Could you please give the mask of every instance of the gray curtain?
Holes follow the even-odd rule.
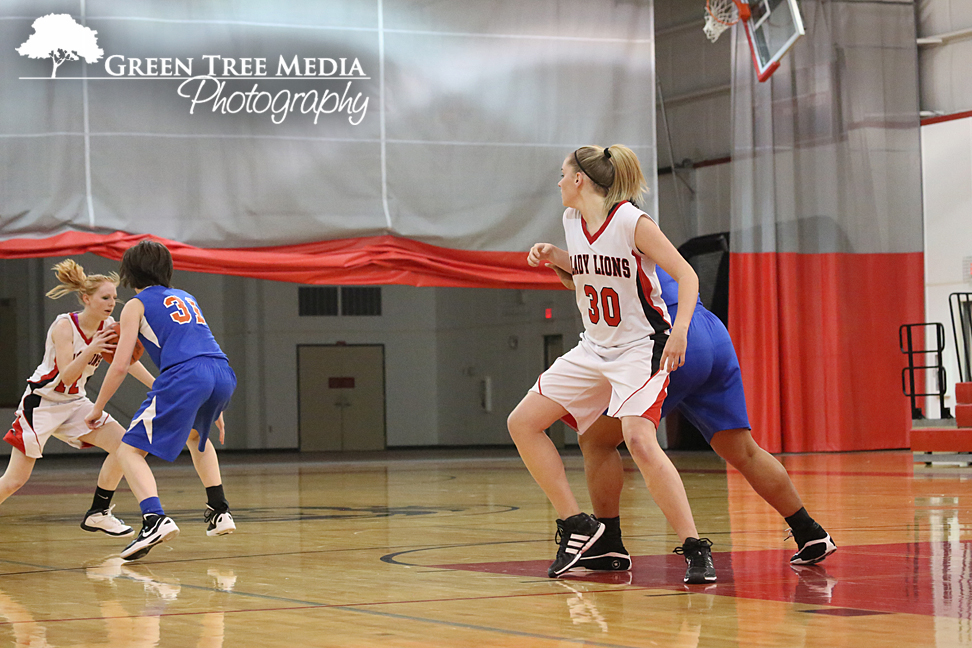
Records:
[[[390,233],[446,247],[473,250],[523,250],[537,240],[560,240],[559,167],[566,153],[583,144],[627,143],[638,153],[655,189],[655,129],[652,3],[590,0],[420,2],[413,0],[256,2],[166,0],[38,2],[10,0],[0,6],[0,102],[0,162],[0,238],[45,236],[69,230],[142,232],[203,247],[270,246]],[[297,109],[273,120],[273,111],[214,112],[215,99],[192,107],[190,98],[179,96],[180,80],[75,78],[109,76],[105,63],[112,54],[145,60],[151,57],[193,58],[193,75],[206,67],[204,56],[267,58],[270,75],[276,73],[280,57],[358,59],[363,78],[348,82],[293,79],[229,79],[222,94],[267,92],[266,102],[285,89],[292,93],[330,90],[356,100],[357,114],[346,108],[317,118]],[[13,50],[28,39],[34,19],[45,13],[66,13],[96,32],[105,57],[96,63],[69,60],[58,68],[56,80],[21,78],[51,76],[52,61],[22,57]]]
[[[745,33],[736,27],[732,90],[733,120],[732,248],[734,252],[917,252],[922,246],[917,58],[913,3],[896,1],[802,0],[801,5],[807,32],[785,58],[768,82],[757,82]]]

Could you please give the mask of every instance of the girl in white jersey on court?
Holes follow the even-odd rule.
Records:
[[[578,345],[555,362],[540,378],[510,415],[507,426],[524,462],[557,511],[559,550],[547,573],[553,579],[571,570],[604,532],[604,525],[581,510],[569,486],[559,452],[544,432],[552,423],[564,417],[581,435],[604,412],[621,419],[624,440],[654,499],[683,544],[675,551],[685,556],[687,564],[685,583],[710,583],[717,580],[708,541],[699,539],[684,487],[676,469],[657,442],[656,431],[670,373],[683,364],[688,330],[698,292],[698,279],[691,267],[648,216],[634,205],[647,188],[636,154],[621,144],[605,148],[585,145],[565,158],[559,185],[565,210],[563,218],[567,244],[566,252],[548,243],[536,243],[527,255],[530,266],[553,265],[571,274],[585,328]],[[677,281],[680,307],[674,324],[670,319],[655,272],[656,262]]]
[[[124,428],[105,412],[99,420],[100,425],[93,430],[86,425],[84,419],[94,405],[85,394],[85,383],[101,363],[103,351],[114,351],[117,334],[107,329],[114,321],[111,315],[116,303],[117,275],[86,275],[82,267],[72,260],[68,259],[53,266],[60,284],[46,294],[53,299],[76,292],[83,308],[80,312],[64,313],[56,318],[47,333],[44,359],[29,379],[27,388],[18,407],[13,425],[3,439],[13,447],[7,468],[0,480],[0,504],[26,483],[48,440],[53,436],[76,448],[97,446],[108,452],[99,475],[92,508],[84,515],[81,527],[88,531],[101,531],[113,536],[126,536],[134,531],[111,513],[111,499],[124,472],[114,454],[125,432]],[[139,361],[127,371],[150,388],[154,379]]]

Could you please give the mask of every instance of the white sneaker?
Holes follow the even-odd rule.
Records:
[[[214,568],[210,568],[207,572],[208,575],[214,579],[216,587],[223,591],[229,592],[234,589],[237,579],[236,573],[232,570]]]
[[[208,523],[207,532],[208,536],[222,535],[232,533],[237,528],[230,511],[217,512],[212,508],[207,505],[206,511],[204,513],[204,521]]]
[[[124,560],[134,560],[144,557],[156,545],[174,538],[179,534],[179,528],[170,517],[151,514],[143,517],[143,526],[138,536],[119,554]]]
[[[167,582],[156,579],[154,575],[145,565],[136,563],[128,563],[121,567],[122,575],[132,580],[143,583],[144,592],[153,593],[163,600],[176,600],[181,590],[181,585],[177,582]]]
[[[100,562],[85,567],[85,572],[88,578],[98,581],[106,581],[110,582],[122,575],[121,567],[124,561],[121,557],[110,557]]]
[[[96,510],[88,511],[81,523],[81,528],[87,531],[94,532],[101,531],[111,536],[120,537],[131,535],[134,531],[132,527],[127,525],[120,519],[114,516],[112,512],[114,505],[107,509],[99,511]]]

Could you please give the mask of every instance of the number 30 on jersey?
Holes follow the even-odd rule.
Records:
[[[609,326],[616,327],[621,323],[620,302],[618,294],[613,288],[607,286],[603,287],[599,297],[597,289],[589,285],[584,285],[584,294],[589,298],[590,302],[588,312],[591,324],[597,324],[603,315],[604,322]]]

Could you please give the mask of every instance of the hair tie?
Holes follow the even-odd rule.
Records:
[[[610,191],[610,186],[605,185],[593,178],[584,168],[581,163],[577,154],[577,150],[575,150],[573,155],[576,163],[580,171],[586,175],[593,182],[600,187],[606,190]]]
[[[603,152],[605,158],[611,158],[611,154],[609,150],[610,146],[606,147],[604,147]]]

